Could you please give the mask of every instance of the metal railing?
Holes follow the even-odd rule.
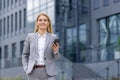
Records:
[[[115,60],[117,61],[114,61],[110,64],[105,67],[99,71],[96,72],[97,75],[102,76],[100,78],[96,76],[94,79],[97,80],[120,80],[120,70],[119,72],[120,68],[120,65],[119,67],[120,63],[120,60]]]

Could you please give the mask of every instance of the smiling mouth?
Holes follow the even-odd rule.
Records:
[[[45,25],[39,25],[42,26],[47,26]]]

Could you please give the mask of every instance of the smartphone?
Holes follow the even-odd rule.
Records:
[[[58,42],[59,44],[59,39],[56,39],[55,38],[54,43],[56,46]]]

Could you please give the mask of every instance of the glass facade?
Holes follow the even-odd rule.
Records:
[[[2,50],[0,46],[0,70],[1,68],[1,64],[2,54]]]
[[[13,5],[13,0],[11,0],[11,5]]]
[[[23,20],[24,22],[23,23],[25,29],[26,26],[26,13],[27,15],[26,11],[26,7],[24,10],[24,15],[23,13],[24,17]]]
[[[88,36],[87,38],[89,31],[87,30],[91,27],[86,25],[89,25],[89,18],[90,20],[89,13],[90,13],[88,7],[89,9],[89,1],[87,0],[60,0],[62,1],[56,0],[56,6],[55,4],[56,8],[55,6],[56,10],[55,8],[56,12],[55,14],[56,16],[55,21],[56,21],[55,23],[56,29],[55,29],[57,33],[63,35],[62,38],[60,35],[61,40],[60,41],[64,44],[60,45],[62,46],[61,50],[60,50],[63,55],[69,59],[74,62],[79,62],[77,61],[81,62],[82,57],[81,54],[83,54],[79,51],[84,50],[85,50],[87,46],[89,46],[88,42],[89,40]]]
[[[0,21],[0,38],[2,35],[2,18]]]
[[[9,7],[9,1],[11,0],[7,0],[7,7]]]
[[[2,9],[2,0],[0,2],[0,12]]]
[[[21,41],[20,44],[20,53],[22,56],[22,53],[24,45],[24,41]]]
[[[11,32],[13,32],[13,23],[14,25],[13,20],[13,13],[11,16]]]
[[[18,64],[17,59],[17,53],[16,50],[17,52],[16,48],[17,50],[16,43],[13,43],[12,46],[12,66],[16,66]]]
[[[3,0],[3,1],[4,6],[3,4],[4,8],[3,6],[4,10],[6,8],[6,4],[5,1],[7,0]]]
[[[116,14],[118,15],[113,15],[99,20],[98,23],[99,21],[100,33],[100,41],[99,46],[102,47],[108,47],[106,48],[101,50],[101,58],[99,59],[104,60],[110,60],[114,59],[114,57],[115,53],[113,48],[110,47],[113,46],[117,43],[118,43],[118,39],[120,35],[120,26],[119,28],[120,17],[119,16],[120,14]]]
[[[120,2],[120,0],[114,0],[114,2]]]
[[[6,34],[5,29],[6,31],[6,18],[4,18],[4,23],[3,21],[4,25],[4,36]]]
[[[73,28],[68,28],[66,32],[66,37],[67,35],[66,40],[67,38],[66,43],[66,52],[69,54],[66,54],[66,57],[72,61],[76,61],[76,44],[77,38],[76,40],[77,36],[76,33],[76,28],[75,27]]]
[[[17,31],[17,24],[18,26],[17,21],[18,17],[16,16],[18,15],[16,11],[15,16],[15,31]]]
[[[21,24],[22,20],[22,13],[20,9],[19,14],[19,29],[21,29],[22,25],[21,27],[22,22]]]
[[[9,34],[9,26],[10,22],[9,21],[9,16],[7,16],[7,34]]]
[[[10,67],[10,63],[8,59],[9,57],[9,50],[8,45],[5,45],[4,48],[4,59],[6,60],[4,60],[6,64],[3,66],[6,68]]]

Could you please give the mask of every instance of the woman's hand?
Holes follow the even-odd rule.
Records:
[[[52,48],[52,49],[54,52],[55,55],[57,53],[59,48],[59,44],[57,43],[53,43]]]

